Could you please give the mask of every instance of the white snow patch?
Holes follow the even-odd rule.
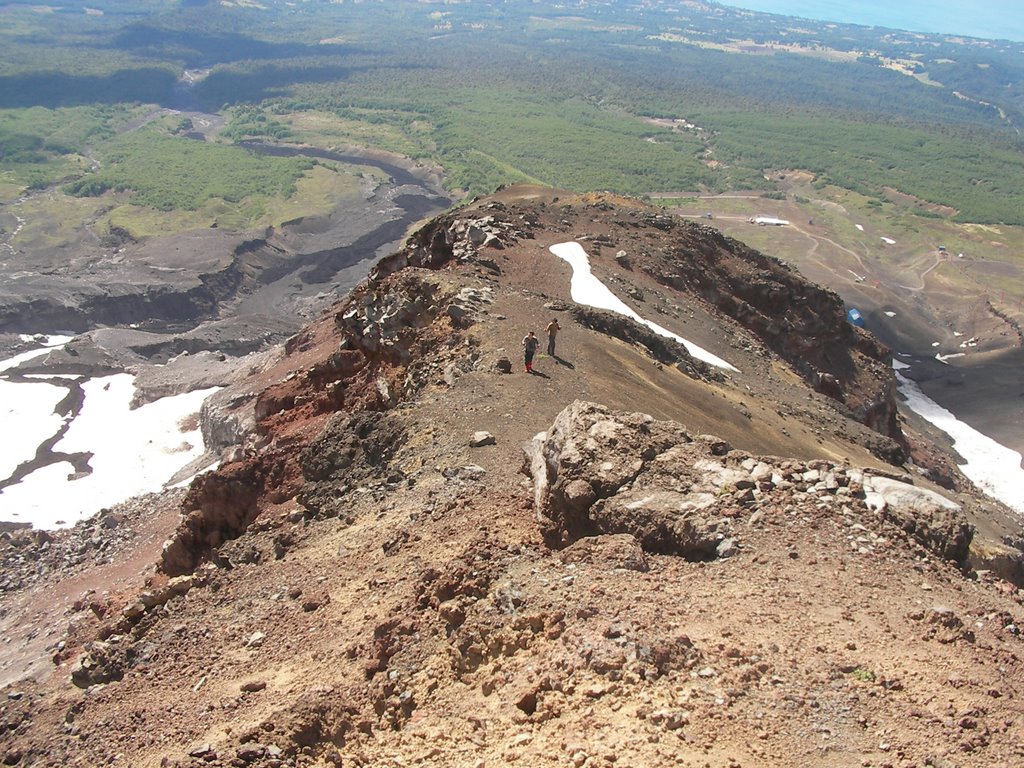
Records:
[[[945,364],[948,359],[956,358],[965,356],[965,353],[953,353],[945,355],[936,352],[935,359]]]
[[[0,479],[7,479],[20,464],[33,458],[39,444],[56,433],[63,422],[62,418],[54,413],[54,407],[68,394],[65,388],[42,382],[37,383],[13,382],[0,379],[0,432],[8,438],[0,442]],[[0,361],[0,373],[10,370],[27,361],[41,356],[71,340],[70,336],[49,336],[42,334],[34,335],[20,334],[22,341],[35,341],[45,344],[43,348],[28,351]],[[34,375],[30,378],[48,379],[49,375]]]
[[[54,413],[54,407],[68,394],[65,388],[43,383],[16,383],[0,380],[0,426],[6,439],[0,440],[0,479],[7,479],[20,464],[33,458],[39,444],[56,433],[63,423],[63,418]]]
[[[916,382],[898,372],[910,366],[895,360],[893,364],[900,392],[904,395],[908,407],[935,426],[948,434],[953,440],[953,448],[967,461],[960,468],[981,490],[1024,515],[1024,498],[1021,493],[1024,483],[1024,471],[1021,467],[1022,457],[1020,453],[1000,444],[961,421],[952,413],[930,399],[922,392]]]
[[[51,347],[63,345],[75,337],[56,334],[39,333],[37,334],[19,334],[19,339],[24,342],[38,342],[44,346]]]
[[[692,356],[711,365],[728,370],[739,371],[734,366],[697,345],[677,335],[657,324],[643,318],[617,297],[597,278],[592,274],[588,255],[579,243],[574,241],[552,245],[549,249],[553,254],[570,264],[573,270],[570,287],[571,298],[577,303],[627,316],[644,325],[660,335],[671,338],[684,345]]]
[[[855,224],[855,226],[858,230],[863,232],[865,230],[864,229],[863,225],[859,224]]]
[[[885,311],[884,314],[889,317],[895,317],[896,313],[892,311]]]
[[[940,346],[940,342],[938,341],[931,343],[932,348],[933,347],[937,347]]]
[[[882,235],[881,240],[889,245],[896,244],[895,240],[888,237],[883,236]]]
[[[124,373],[93,379],[82,384],[85,398],[82,410],[53,450],[69,453],[91,452],[91,473],[76,480],[68,480],[74,469],[64,462],[42,468],[0,492],[0,519],[31,523],[39,529],[69,526],[101,509],[142,493],[158,491],[182,467],[202,455],[204,448],[199,428],[183,431],[182,422],[197,413],[203,400],[219,388],[212,388],[164,398],[132,410],[128,407],[134,393],[134,376]],[[47,386],[19,384],[14,386]]]

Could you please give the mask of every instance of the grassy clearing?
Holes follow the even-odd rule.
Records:
[[[343,166],[328,167],[324,165],[318,165],[297,181],[295,193],[288,198],[279,200],[276,204],[269,207],[267,212],[259,221],[260,225],[278,226],[283,222],[304,216],[326,215],[347,201],[354,201],[363,199],[363,188],[365,183],[360,172]]]
[[[94,229],[101,234],[113,226],[123,228],[137,238],[165,236],[189,230],[214,226],[241,231],[280,225],[286,221],[305,216],[326,215],[345,201],[361,199],[365,182],[361,169],[319,164],[296,181],[294,194],[287,196],[245,198],[241,201],[229,202],[219,198],[210,198],[194,210],[161,211],[150,207],[130,204],[121,204],[111,209],[98,220]]]
[[[229,216],[234,207],[225,204],[221,201],[208,201],[202,208],[194,211],[183,211],[163,212],[151,208],[125,203],[113,207],[97,220],[94,230],[101,234],[114,227],[126,230],[134,237],[140,239],[159,236],[166,236],[190,230],[209,227],[218,222],[220,215]]]
[[[396,113],[386,114],[378,110],[365,110],[349,109],[344,116],[322,111],[298,112],[278,115],[277,119],[289,126],[293,135],[293,141],[319,147],[334,148],[350,145],[375,147],[398,154],[414,158],[423,156],[432,144],[429,139],[431,127],[429,123],[410,120],[398,121]]]
[[[91,223],[101,216],[105,208],[109,207],[110,201],[71,198],[57,191],[50,191],[44,194],[31,196],[18,206],[17,212],[24,222],[11,244],[18,251],[46,251],[74,244],[89,236],[88,230]]]
[[[13,173],[9,172],[0,172],[0,204],[8,205],[15,201],[24,191],[24,185],[16,180]]]
[[[98,170],[67,186],[66,191],[75,196],[98,196],[110,190],[132,193],[132,202],[165,211],[181,210],[196,211],[209,200],[219,198],[228,202],[257,204],[255,200],[291,196],[299,177],[313,166],[313,162],[305,158],[283,158],[260,156],[250,150],[201,142],[164,134],[159,129],[148,127],[118,136],[98,151],[104,165]]]

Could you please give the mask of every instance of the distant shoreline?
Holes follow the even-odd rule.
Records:
[[[733,8],[833,23],[880,27],[928,34],[965,36],[979,39],[1024,42],[1024,18],[1019,15],[1019,6],[1006,0],[993,0],[983,5],[967,4],[959,0],[905,0],[899,4],[884,0],[770,0],[735,0],[722,3]]]

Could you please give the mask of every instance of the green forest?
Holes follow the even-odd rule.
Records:
[[[132,193],[135,202],[163,211],[182,210],[193,211],[212,197],[234,203],[256,195],[290,195],[298,178],[313,165],[313,161],[303,158],[280,158],[261,156],[244,148],[180,139],[166,135],[158,130],[144,129],[116,137],[103,145],[104,167],[66,184],[65,191],[74,196],[98,196],[109,190]]]
[[[304,160],[257,157],[239,142],[324,143],[325,137],[310,130],[313,115],[333,117],[331,142],[373,146],[439,165],[451,191],[473,196],[519,180],[582,191],[605,190],[634,195],[772,189],[769,177],[783,168],[810,171],[818,181],[881,199],[889,189],[952,210],[954,221],[1024,224],[1024,146],[1016,127],[1024,123],[1024,50],[1018,45],[918,35],[905,41],[878,29],[836,25],[793,25],[786,18],[662,2],[578,3],[570,14],[555,3],[287,3],[274,0],[255,6],[108,0],[87,5],[71,2],[44,14],[26,3],[6,5],[0,40],[8,54],[0,66],[0,195],[49,187],[74,195],[120,194],[155,210],[196,209],[206,200],[285,195],[312,165]],[[197,141],[182,114],[215,113],[225,122],[213,140]]]

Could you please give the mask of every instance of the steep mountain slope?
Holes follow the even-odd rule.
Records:
[[[195,480],[181,507],[183,516],[142,587],[84,593],[65,607],[72,629],[51,647],[55,672],[8,688],[1,755],[9,765],[257,766],[394,765],[899,765],[1009,766],[1023,759],[1021,594],[989,571],[970,571],[972,520],[997,521],[998,505],[977,497],[940,452],[901,433],[886,349],[846,323],[840,299],[736,241],[629,201],[517,186],[429,222],[337,307],[289,341],[278,357],[210,402],[205,418],[209,441],[225,452],[221,469]],[[572,301],[571,267],[548,249],[571,240],[585,245],[595,274],[640,315],[727,361],[737,370],[711,367],[650,327]],[[531,328],[540,334],[553,316],[562,326],[555,357],[539,356],[534,376],[521,371],[520,339]],[[51,588],[45,579],[16,592],[7,609],[27,617]]]

